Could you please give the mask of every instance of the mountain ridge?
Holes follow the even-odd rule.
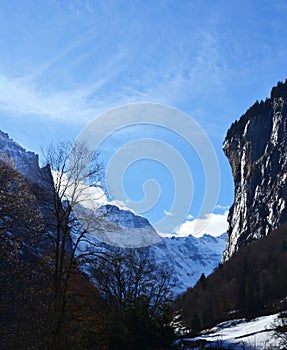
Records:
[[[217,267],[221,260],[221,256],[225,245],[225,236],[215,237],[208,235],[198,238],[193,236],[164,238],[159,236],[146,218],[135,214],[131,211],[122,209],[115,205],[110,204],[106,204],[98,208],[98,214],[102,219],[106,219],[109,225],[106,227],[111,227],[111,232],[107,232],[107,228],[102,232],[99,228],[99,235],[95,236],[91,234],[89,238],[99,246],[103,246],[102,242],[107,242],[107,236],[110,241],[121,239],[118,235],[127,234],[126,239],[132,243],[132,238],[137,240],[140,239],[147,245],[153,243],[150,247],[152,255],[153,253],[157,260],[164,263],[167,268],[174,270],[179,283],[175,289],[175,293],[181,293],[196,283],[202,273],[209,274]],[[14,161],[15,168],[35,186],[36,184],[38,202],[43,211],[48,213],[49,209],[49,205],[45,200],[43,204],[40,199],[43,189],[48,187],[48,193],[51,197],[53,190],[52,177],[49,167],[39,168],[39,158],[35,153],[27,151],[15,141],[9,138],[8,134],[0,131],[0,146],[3,151],[1,159],[5,161],[4,157],[8,157]],[[46,221],[53,220],[52,216],[46,215]],[[137,234],[144,234],[144,238],[136,238]],[[105,234],[105,239],[99,240],[102,234]],[[156,236],[160,238],[155,240],[151,238]],[[91,248],[82,246],[83,250]],[[72,240],[77,238],[71,234]]]

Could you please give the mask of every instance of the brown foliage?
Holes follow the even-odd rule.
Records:
[[[34,278],[33,267],[36,257],[33,251],[36,251],[38,241],[43,229],[43,218],[41,212],[35,203],[36,199],[33,193],[30,185],[20,173],[15,169],[12,161],[7,157],[1,155],[0,170],[0,240],[1,244],[0,257],[0,269],[1,313],[0,329],[1,335],[1,346],[6,349],[12,348],[11,339],[14,339],[13,346],[17,346],[17,342],[23,339],[20,346],[29,346],[24,340],[24,334],[28,333],[33,334],[31,327],[33,323],[32,312],[26,308],[30,305],[31,293]]]

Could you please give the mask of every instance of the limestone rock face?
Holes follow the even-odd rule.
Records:
[[[230,209],[228,221],[229,225],[226,249],[223,256],[223,261],[227,260],[242,246],[267,235],[287,220],[287,111],[287,80],[284,84],[280,83],[272,89],[271,96],[263,102],[257,102],[237,121],[228,130],[223,149],[231,165],[235,188],[234,203]]]

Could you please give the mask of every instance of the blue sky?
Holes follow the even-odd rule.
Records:
[[[238,118],[256,101],[267,97],[273,85],[287,78],[287,1],[237,1],[153,0],[145,1],[129,0],[117,1],[79,0],[75,1],[41,0],[10,1],[0,0],[0,128],[28,149],[40,153],[40,149],[53,141],[74,139],[97,116],[120,105],[142,102],[149,102],[169,105],[186,113],[197,122],[208,136],[217,154],[221,177],[221,185],[215,213],[204,213],[215,218],[214,231],[225,219],[224,212],[233,202],[233,182],[229,165],[222,151],[222,144],[228,128],[233,121]],[[179,151],[190,167],[193,180],[193,201],[185,226],[181,228],[181,234],[187,233],[199,212],[205,188],[202,167],[194,150],[189,150],[184,142],[167,132],[143,129],[137,127],[115,134],[103,147],[102,155],[105,160],[124,143],[143,136],[151,138],[158,137]],[[175,188],[171,174],[161,164],[143,160],[128,169],[124,182],[124,188],[133,201],[143,198],[143,182],[151,177],[157,181],[161,188],[161,201],[145,214],[154,223],[169,213]]]

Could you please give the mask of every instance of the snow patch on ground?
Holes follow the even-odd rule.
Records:
[[[220,345],[223,348],[227,348],[237,350],[250,350],[281,349],[283,348],[279,345],[279,340],[274,335],[274,330],[279,314],[275,314],[271,315],[259,317],[250,321],[246,321],[245,319],[240,319],[224,322],[207,331],[203,331],[200,336],[193,338],[185,338],[183,342],[187,347],[184,349],[201,349],[198,347],[192,347],[192,344],[201,341],[207,341],[209,346],[213,346],[215,347]]]

